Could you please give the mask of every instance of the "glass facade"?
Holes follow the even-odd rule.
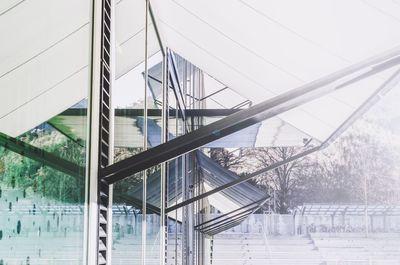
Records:
[[[0,44],[0,265],[85,265],[166,264],[170,265],[243,264],[314,264],[383,265],[400,264],[400,186],[399,175],[400,133],[398,108],[400,73],[400,48],[388,49],[400,42],[397,23],[400,4],[395,1],[375,1],[291,3],[290,9],[283,1],[209,1],[148,0],[42,1],[27,0],[0,2],[0,35],[5,37]]]
[[[1,142],[6,147],[1,147],[1,166],[1,236],[1,260],[3,264],[82,264],[84,260],[84,214],[86,210],[85,149],[84,144],[76,142],[56,129],[49,122],[43,124],[16,138],[12,138],[1,133]],[[86,113],[86,109],[81,109],[82,114]],[[80,125],[85,130],[85,123]],[[17,143],[14,148],[13,143]]]
[[[87,209],[86,151],[88,130],[87,121],[87,100],[89,89],[91,20],[90,1],[37,1],[8,1],[1,4],[3,9],[0,16],[1,33],[8,36],[2,40],[1,48],[0,77],[1,97],[0,120],[0,264],[12,265],[17,264],[84,264],[86,259],[85,247],[85,216]]]

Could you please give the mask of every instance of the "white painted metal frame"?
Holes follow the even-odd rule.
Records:
[[[87,231],[86,258],[86,264],[88,265],[97,264],[98,256],[98,207],[98,191],[99,161],[98,157],[99,149],[98,143],[99,139],[100,95],[101,63],[100,65],[102,42],[101,44],[102,34],[102,0],[92,0],[92,15],[91,54],[90,89],[88,103],[89,101],[88,111],[89,121],[87,152],[88,161],[87,164],[87,171],[88,201],[88,212],[87,229],[84,229]]]

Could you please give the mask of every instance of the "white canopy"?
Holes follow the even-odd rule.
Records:
[[[324,1],[312,0],[299,1],[279,0],[205,0],[201,1],[177,0],[151,0],[157,25],[164,44],[243,97],[256,103],[274,96],[400,44],[400,2],[392,0],[328,0]],[[89,1],[67,0],[34,0],[18,1],[8,0],[0,2],[0,33],[3,37],[0,48],[0,131],[11,136],[17,136],[58,114],[87,96],[90,37],[90,18]],[[322,141],[334,130],[384,81],[388,74],[384,73],[356,83],[343,90],[280,115],[281,119],[299,132]],[[143,66],[144,52],[144,0],[119,0],[116,6],[116,78],[124,76],[125,81],[116,82],[116,89],[126,87],[132,71],[139,75],[142,71],[133,70]],[[159,49],[153,26],[150,22],[149,41],[149,56],[156,55]]]
[[[278,1],[266,0],[221,0],[217,1],[207,0],[201,1],[179,0],[153,0],[152,2],[159,29],[164,43],[179,54],[243,96],[255,102],[259,102],[338,70],[376,54],[392,48],[400,44],[400,3],[392,0],[369,0],[365,1],[331,0],[324,1],[314,0],[298,1],[282,0]],[[384,80],[379,77],[371,77],[331,96],[320,99],[288,112],[280,116],[285,121],[319,140],[325,140]]]
[[[14,137],[33,128],[75,104],[87,96],[88,86],[89,39],[90,35],[89,1],[78,1],[62,0],[56,1],[44,0],[13,1],[9,0],[0,2],[0,33],[2,37],[0,45],[0,131]]]

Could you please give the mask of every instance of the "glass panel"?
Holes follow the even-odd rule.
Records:
[[[175,264],[175,260],[179,265],[182,258],[182,219],[182,209],[179,209],[168,213],[168,257],[168,261]],[[168,196],[167,207],[175,205],[183,200],[182,194],[183,186],[183,176],[182,174],[183,170],[183,166],[182,162],[183,156],[168,162],[169,168],[167,191]]]
[[[142,201],[141,196],[136,196],[135,190],[141,188],[143,184],[141,173],[136,175],[114,184],[113,199],[113,230],[112,257],[113,263],[120,264],[130,263],[133,264],[140,264],[142,259]]]
[[[398,86],[387,94],[340,137],[325,150],[287,164],[253,179],[255,184],[271,196],[271,201],[263,209],[264,213],[258,211],[237,225],[233,222],[224,228],[230,228],[213,239],[213,256],[220,261],[229,259],[224,253],[249,253],[254,258],[258,249],[269,254],[259,258],[266,262],[274,261],[283,263],[300,261],[306,264],[322,263],[365,264],[397,264],[399,259],[400,228],[399,230],[400,206],[398,168],[400,149],[397,140],[400,134],[397,102],[400,96]],[[235,164],[228,166],[232,171],[241,172],[245,175],[293,155],[293,151],[298,152],[297,147],[251,148],[240,165]],[[221,156],[211,155],[218,161],[235,161],[235,157],[229,155],[229,149],[222,150],[214,149]],[[210,204],[221,206],[223,200],[213,195],[209,197]],[[204,215],[210,220],[212,216],[222,216],[217,212],[210,211],[210,215]]]
[[[160,165],[152,168],[147,171],[147,188],[146,221],[146,243],[145,247],[146,249],[145,253],[146,257],[146,264],[157,263],[160,261],[160,253],[161,231],[160,212],[154,212],[153,208],[160,209],[161,205],[161,176]]]
[[[23,147],[28,149],[35,144],[50,153],[44,157],[32,157],[23,149],[19,150],[0,148],[0,162],[2,167],[0,187],[1,213],[0,221],[2,238],[0,244],[2,252],[1,259],[6,264],[18,264],[22,262],[32,264],[82,264],[84,255],[83,251],[85,196],[85,148],[75,143],[47,125],[43,125],[19,137],[27,144]],[[52,166],[51,162],[45,160],[54,155],[56,165]],[[63,170],[72,163],[75,170]],[[66,175],[66,171],[72,172]]]
[[[84,236],[87,188],[85,174],[86,170],[87,116],[87,97],[89,89],[90,41],[91,35],[91,1],[66,1],[6,1],[0,4],[0,34],[8,37],[3,39],[0,51],[0,82],[1,91],[0,104],[0,264],[19,265],[84,264],[86,258]]]
[[[149,137],[147,140],[148,149],[161,143],[161,132],[159,124],[161,117],[162,92],[160,82],[161,80],[161,68],[162,56],[156,34],[151,20],[149,16],[148,39],[148,67],[150,75],[148,81],[147,97],[145,100],[145,45],[145,5],[146,1],[129,0],[119,2],[116,6],[116,38],[115,42],[116,48],[115,56],[116,78],[113,88],[113,105],[115,109],[114,141],[115,153],[116,157],[122,154],[124,159],[144,150],[144,109],[146,100],[149,117],[147,131]]]
[[[161,144],[162,124],[162,55],[154,26],[149,13],[148,17],[148,32],[147,47],[145,47],[146,36],[145,7],[146,1],[129,0],[118,2],[116,9],[116,78],[113,89],[113,105],[115,109],[115,139],[114,143],[115,151],[115,162],[125,159],[145,150]],[[121,232],[116,232],[114,246],[117,251],[113,251],[113,262],[128,262],[141,263],[144,259],[148,263],[158,263],[160,258],[160,188],[160,167],[158,166],[146,171],[146,183],[143,182],[144,173],[140,174],[117,183],[114,192],[114,198],[118,204],[122,203],[126,207],[133,207],[137,213],[134,224],[135,234],[128,234],[123,240]],[[125,229],[122,222],[114,225],[114,231]],[[126,244],[133,245],[132,252],[125,254]],[[148,76],[146,77],[146,67],[145,48],[147,48],[147,62]],[[146,193],[142,192],[145,183],[146,185]],[[146,198],[146,205],[142,204]],[[145,213],[142,207],[146,207]],[[122,218],[132,219],[126,216]]]

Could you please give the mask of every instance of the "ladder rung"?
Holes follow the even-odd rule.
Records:
[[[100,214],[99,216],[99,220],[100,224],[107,224],[107,220],[105,219],[103,215]]]
[[[104,256],[99,253],[98,258],[98,264],[101,265],[106,264],[106,259],[103,257]]]
[[[105,238],[107,236],[104,230],[102,230],[104,229],[100,227],[99,232],[99,237],[101,238]]]
[[[104,243],[100,240],[99,241],[99,251],[106,251],[107,249]]]

